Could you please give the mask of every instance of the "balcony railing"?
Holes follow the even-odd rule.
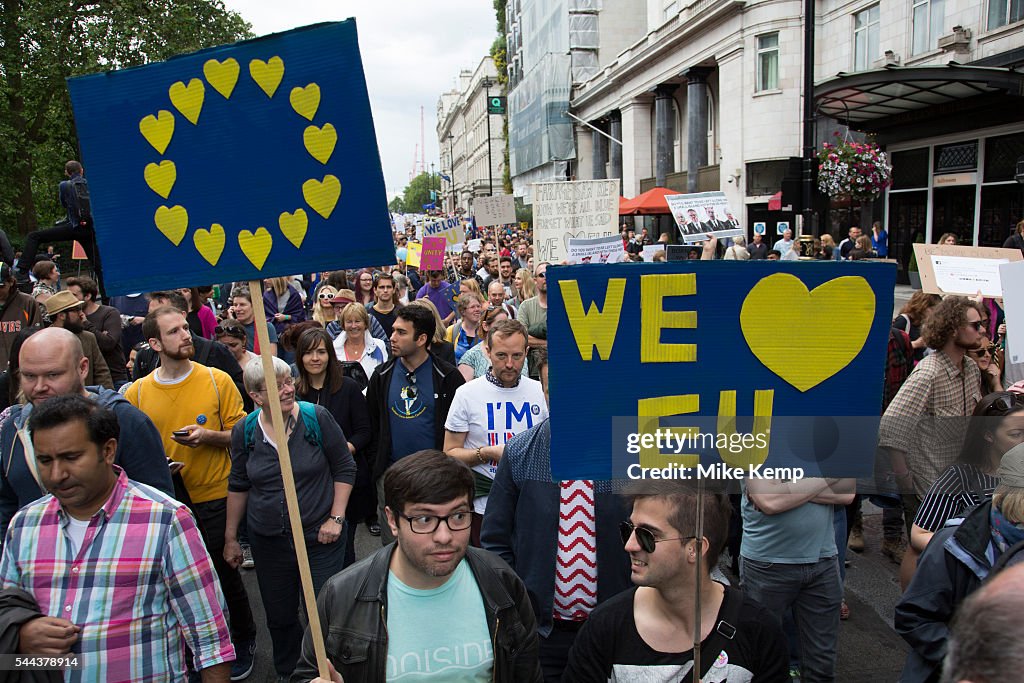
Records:
[[[700,168],[698,172],[698,192],[720,191],[720,168],[717,164]],[[670,173],[666,177],[666,188],[685,194],[687,190],[687,172]],[[640,184],[640,193],[645,192],[656,187],[656,179],[653,177],[641,179]]]

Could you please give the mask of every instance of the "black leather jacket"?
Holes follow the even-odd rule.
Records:
[[[387,586],[390,560],[396,544],[391,544],[328,580],[321,590],[317,603],[328,658],[347,683],[382,682],[386,679],[387,649]],[[523,583],[499,556],[473,547],[467,547],[466,557],[483,599],[494,652],[493,682],[538,683],[543,680],[538,658],[538,639],[533,611]],[[307,682],[318,676],[313,644],[307,627],[302,644],[302,655],[291,679],[292,683]],[[422,624],[423,629],[431,629],[431,624]]]

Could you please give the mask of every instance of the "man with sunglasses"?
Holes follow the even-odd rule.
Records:
[[[326,644],[332,682],[399,680],[489,680],[531,683],[542,681],[537,656],[537,635],[530,601],[522,582],[498,556],[469,546],[474,480],[468,467],[436,450],[423,450],[399,461],[385,473],[383,490],[387,523],[398,541],[330,579],[319,592],[318,607],[322,631],[331,634]],[[317,660],[307,627],[300,660],[291,680],[329,683],[317,676]]]
[[[376,458],[372,473],[377,489],[378,519],[384,520],[383,476],[388,468],[405,457],[420,450],[440,448],[444,442],[444,427],[456,390],[466,382],[460,372],[452,365],[434,356],[429,349],[437,328],[433,312],[422,306],[406,306],[397,311],[390,341],[391,359],[376,367],[369,380],[366,396],[372,431],[376,441]],[[381,525],[381,542],[386,545],[394,540],[387,525]]]
[[[700,607],[700,679],[707,681],[788,681],[785,637],[770,612],[735,588],[714,581],[710,576],[726,543],[731,509],[726,495],[707,491],[700,499],[695,489],[683,482],[643,482],[630,485],[625,492],[632,509],[629,519],[621,523],[621,538],[631,562],[631,578],[637,588],[620,593],[596,608],[576,639],[562,680],[568,683],[598,681],[689,681],[693,676],[697,605]],[[697,536],[697,514],[702,499],[703,535]]]
[[[926,355],[906,380],[885,411],[881,422],[879,446],[887,450],[891,461],[892,473],[902,494],[904,517],[908,536],[922,498],[939,475],[955,462],[966,434],[967,420],[982,396],[979,366],[966,353],[987,343],[980,306],[965,297],[949,296],[936,305],[924,325],[921,336],[933,353]]]

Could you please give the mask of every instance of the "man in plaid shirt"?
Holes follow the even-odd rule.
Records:
[[[18,653],[53,656],[71,653],[78,655],[81,669],[66,671],[65,680],[117,682],[186,680],[185,647],[187,643],[204,682],[229,681],[231,663],[235,658],[216,573],[188,508],[155,489],[129,480],[113,463],[120,429],[114,413],[76,394],[52,398],[36,408],[29,421],[38,473],[49,494],[19,511],[10,524],[0,565],[0,589],[21,588],[34,597],[42,614],[20,625]]]

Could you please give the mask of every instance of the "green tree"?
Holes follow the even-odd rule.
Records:
[[[412,213],[421,212],[423,205],[431,203],[430,189],[438,190],[438,182],[436,176],[432,179],[429,173],[423,172],[411,180],[404,190],[402,205],[405,210]]]
[[[140,65],[251,36],[250,26],[236,13],[225,10],[222,0],[2,0],[0,15],[0,226],[15,226],[21,235],[36,229],[39,222],[50,222],[63,214],[57,199],[56,183],[63,178],[63,162],[81,157],[65,78],[73,76]]]
[[[405,213],[404,208],[402,197],[398,196],[395,196],[388,205],[389,210],[394,213]]]
[[[493,0],[493,6],[495,11],[497,24],[497,36],[491,46],[490,53],[498,74],[498,81],[502,88],[503,93],[507,94],[508,85],[507,76],[506,6],[508,0]],[[508,115],[507,110],[503,120],[502,132],[503,146],[503,165],[502,186],[506,194],[511,194],[513,190],[510,174],[508,136]]]

